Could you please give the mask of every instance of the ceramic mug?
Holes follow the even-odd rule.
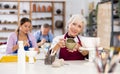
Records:
[[[76,43],[73,38],[67,38],[65,42],[66,47],[71,50],[76,46]]]

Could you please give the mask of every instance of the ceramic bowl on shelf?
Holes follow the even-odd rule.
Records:
[[[61,10],[59,9],[57,9],[56,12],[57,14],[61,14]]]
[[[63,26],[63,21],[59,20],[56,20],[55,25],[56,28],[62,28]]]
[[[5,7],[3,8],[7,8],[7,9],[11,7],[7,4],[3,6]]]
[[[15,9],[18,7],[15,5],[14,4],[12,8]]]

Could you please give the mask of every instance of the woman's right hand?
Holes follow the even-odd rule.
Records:
[[[23,45],[26,46],[30,46],[28,41],[24,41]]]
[[[14,45],[12,49],[14,51],[15,51],[20,47],[18,45]]]
[[[60,39],[59,41],[52,50],[53,50],[52,53],[54,53],[54,52],[58,51],[59,48],[64,48],[65,46],[65,39]]]
[[[58,44],[60,48],[64,48],[65,46],[65,39],[60,39],[58,43],[56,44]]]

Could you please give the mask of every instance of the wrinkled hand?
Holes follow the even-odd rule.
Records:
[[[85,56],[90,52],[87,50],[82,50],[81,53],[84,57]]]
[[[78,42],[76,45],[72,50],[68,49],[69,52],[73,52],[79,50],[80,45],[79,44]]]
[[[58,44],[60,48],[64,48],[65,46],[65,39],[60,39],[58,43]]]

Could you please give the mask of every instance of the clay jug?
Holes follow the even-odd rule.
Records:
[[[38,8],[38,12],[41,12],[41,9],[39,4]]]
[[[52,7],[49,5],[47,8],[47,12],[51,12],[52,11]]]
[[[56,28],[63,28],[63,21],[59,20],[56,20],[55,25]]]
[[[36,12],[36,4],[33,4],[33,12]]]
[[[46,8],[43,4],[41,11],[44,12],[46,11]]]

